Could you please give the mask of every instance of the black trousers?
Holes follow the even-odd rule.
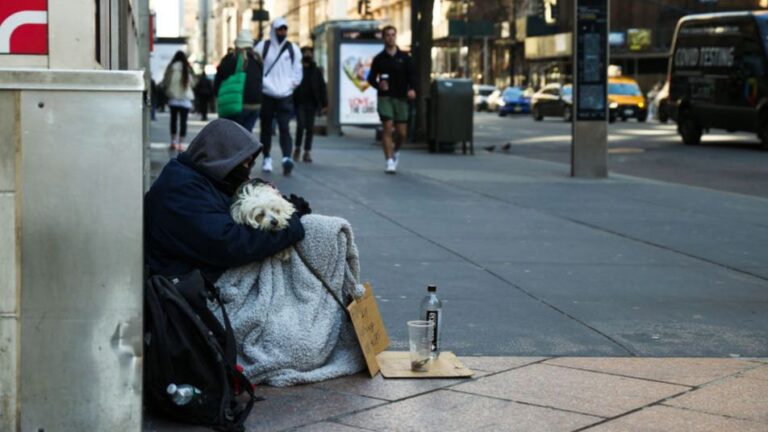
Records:
[[[181,120],[180,121],[180,127],[179,136],[184,137],[186,136],[187,126],[187,120],[189,112],[189,109],[181,107],[174,106],[170,106],[170,114],[171,120],[170,125],[171,135],[176,135],[177,131],[177,121]]]
[[[312,147],[313,131],[317,107],[313,104],[300,104],[296,106],[296,112],[297,120],[295,145],[297,149],[302,149],[302,141],[303,135],[305,136],[304,147],[304,151],[310,151]]]
[[[260,117],[260,139],[263,146],[263,153],[265,158],[270,156],[271,148],[273,118],[277,118],[278,129],[280,133],[279,140],[282,153],[284,157],[291,157],[292,145],[289,127],[290,116],[292,115],[293,103],[292,96],[281,98],[274,98],[267,95],[263,95]]]

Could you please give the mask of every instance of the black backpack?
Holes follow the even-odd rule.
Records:
[[[144,338],[144,394],[146,406],[155,413],[182,422],[207,426],[220,431],[244,431],[244,423],[256,400],[251,383],[237,368],[235,339],[226,311],[221,307],[225,324],[224,329],[206,304],[211,301],[221,302],[213,286],[196,270],[183,276],[169,280],[162,276],[153,276],[147,281],[145,289]],[[168,391],[170,383],[177,386],[190,385],[199,390],[200,394],[184,405],[177,405]]]

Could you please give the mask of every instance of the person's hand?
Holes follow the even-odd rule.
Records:
[[[288,201],[294,206],[299,217],[301,217],[307,214],[311,214],[312,212],[309,203],[305,199],[294,194],[292,194],[288,197],[283,197]]]
[[[414,100],[416,97],[416,92],[413,90],[408,90],[407,95],[408,99],[410,100]]]
[[[381,90],[385,92],[389,90],[389,88],[388,81],[381,81],[379,84],[380,91]]]

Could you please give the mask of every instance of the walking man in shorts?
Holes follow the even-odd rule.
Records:
[[[396,29],[392,26],[385,26],[382,31],[385,46],[383,51],[374,57],[367,79],[370,84],[378,90],[378,112],[383,125],[383,145],[386,162],[386,173],[395,174],[400,154],[400,148],[406,137],[407,131],[409,100],[414,100],[416,96],[415,90],[416,84],[414,67],[410,55],[400,51],[396,44]],[[394,128],[397,132],[393,150],[392,133]]]

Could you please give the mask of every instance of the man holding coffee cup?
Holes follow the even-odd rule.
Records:
[[[386,173],[395,174],[399,158],[399,150],[407,134],[408,110],[408,101],[416,98],[415,90],[416,84],[414,67],[410,55],[400,51],[396,44],[396,28],[389,25],[383,28],[382,33],[385,46],[383,51],[374,57],[367,80],[372,86],[378,90],[378,112],[383,125],[383,145],[386,161]],[[394,128],[397,132],[393,150],[392,134]]]

